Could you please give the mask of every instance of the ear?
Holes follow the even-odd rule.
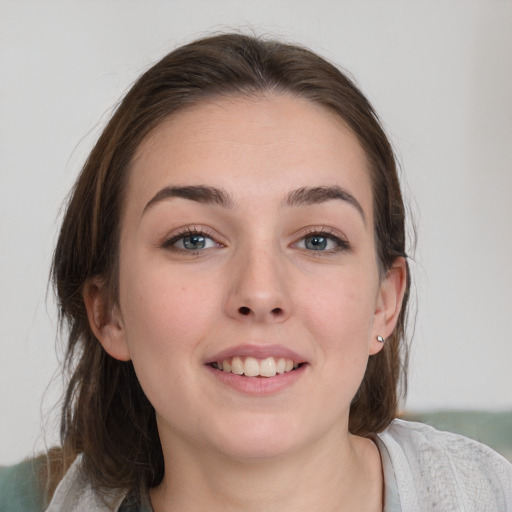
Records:
[[[407,284],[407,266],[405,258],[401,257],[396,259],[384,278],[381,282],[377,298],[373,322],[369,354],[373,355],[379,352],[385,345],[381,342],[377,341],[377,336],[382,336],[385,340],[392,334],[397,322],[400,313]]]
[[[124,328],[120,312],[117,305],[112,305],[108,298],[105,284],[105,280],[99,277],[95,277],[87,281],[83,290],[83,296],[91,329],[107,353],[116,359],[123,361],[127,361],[131,359],[129,347],[126,341]]]

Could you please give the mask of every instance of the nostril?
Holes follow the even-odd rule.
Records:
[[[253,314],[253,310],[251,308],[244,306],[242,306],[238,308],[238,313],[243,316],[249,316]],[[270,315],[273,317],[279,317],[284,315],[284,312],[282,308],[278,307],[279,308],[275,308],[270,311]]]

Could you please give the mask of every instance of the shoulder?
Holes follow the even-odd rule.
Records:
[[[425,503],[440,510],[496,510],[503,511],[512,510],[512,464],[488,447],[471,439],[452,433],[442,432],[424,424],[395,420],[386,430],[378,435],[379,443],[389,456],[401,499],[408,499],[419,510],[426,510]]]
[[[0,467],[0,510],[3,512],[39,512],[43,510],[43,491],[39,482],[38,474],[41,464],[41,459],[30,459],[22,462],[16,465],[7,467]]]
[[[99,492],[91,485],[83,471],[82,456],[79,455],[68,470],[59,484],[46,511],[47,512],[118,512],[126,495],[126,491],[122,489],[116,489],[106,492]]]
[[[127,496],[123,489],[114,490],[109,493],[98,494],[92,487],[85,477],[82,471],[82,459],[79,455],[59,484],[47,508],[45,504],[45,488],[41,485],[39,476],[45,462],[45,455],[37,458],[27,460],[12,466],[0,466],[0,512],[64,512],[149,512],[152,508],[138,494]]]

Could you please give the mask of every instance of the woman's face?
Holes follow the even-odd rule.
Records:
[[[131,359],[143,389],[155,408],[162,445],[212,451],[234,457],[263,457],[285,453],[316,443],[320,439],[347,434],[349,405],[363,377],[369,356],[382,348],[375,336],[388,336],[393,329],[404,273],[380,279],[376,263],[371,188],[365,155],[354,135],[332,114],[305,100],[283,95],[269,95],[258,99],[228,98],[210,100],[170,117],[143,142],[133,163],[121,219],[119,305],[98,336],[109,353],[120,359]]]

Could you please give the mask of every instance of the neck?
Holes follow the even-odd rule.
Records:
[[[163,452],[167,470],[160,486],[150,491],[154,512],[193,512],[207,510],[212,512],[255,511],[304,512],[314,510],[330,511],[349,510],[381,511],[383,487],[382,470],[378,450],[372,441],[346,434],[335,439],[322,439],[313,445],[290,454],[254,460],[237,459],[199,449],[188,449],[181,444]]]

